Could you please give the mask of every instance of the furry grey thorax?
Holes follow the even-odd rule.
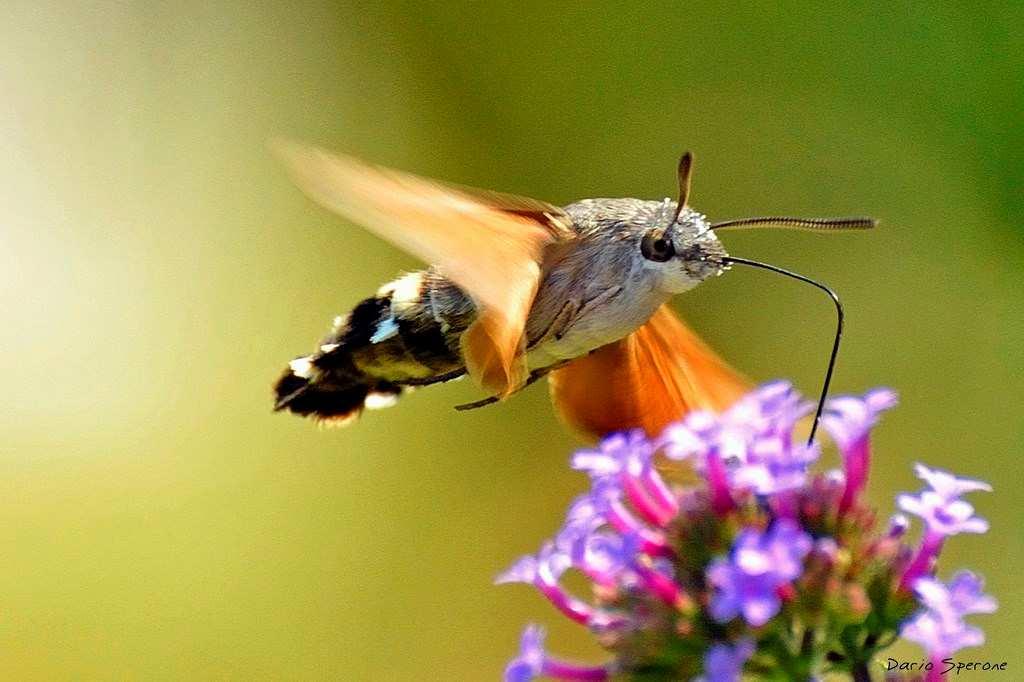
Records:
[[[671,223],[676,204],[670,200],[650,201],[635,199],[588,199],[565,206],[565,211],[572,219],[578,238],[564,256],[555,255],[552,262],[545,262],[545,274],[528,321],[527,336],[535,348],[528,357],[530,366],[534,367],[574,358],[625,336],[640,326],[673,295],[689,290],[705,279],[723,271],[724,250],[703,216],[687,208],[681,214],[678,222]],[[654,262],[641,254],[641,239],[653,233],[671,240],[676,255],[665,262]]]

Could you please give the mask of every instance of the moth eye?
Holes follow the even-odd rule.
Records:
[[[653,233],[649,233],[642,238],[641,245],[641,253],[646,259],[657,262],[663,262],[667,261],[675,255],[675,249],[671,240],[657,235]]]

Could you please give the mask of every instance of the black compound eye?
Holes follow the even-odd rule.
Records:
[[[641,245],[641,253],[646,259],[657,262],[665,262],[672,258],[675,254],[675,248],[671,240],[667,238],[653,233],[649,233],[642,238]]]

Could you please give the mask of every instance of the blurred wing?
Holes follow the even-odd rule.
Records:
[[[468,371],[482,386],[504,397],[515,390],[526,380],[524,328],[539,283],[541,254],[547,245],[572,234],[571,221],[560,209],[533,199],[447,186],[414,175],[367,164],[356,159],[289,142],[277,142],[274,146],[301,190],[323,206],[368,229],[403,250],[436,267],[473,298],[479,309],[478,319],[461,338]]]
[[[561,415],[571,426],[596,436],[633,428],[642,428],[651,436],[657,436],[668,425],[694,409],[723,410],[748,390],[751,384],[729,366],[708,347],[676,316],[668,305],[663,305],[645,324],[628,336],[553,371],[550,376],[552,398]]]

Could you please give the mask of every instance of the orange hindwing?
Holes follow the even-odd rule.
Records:
[[[652,436],[658,435],[668,425],[694,409],[710,409],[719,411],[727,407],[749,389],[750,383],[722,360],[680,320],[666,303],[645,324],[628,336],[575,360],[549,374],[552,398],[563,419],[575,428],[598,437],[614,432],[639,427]]]

